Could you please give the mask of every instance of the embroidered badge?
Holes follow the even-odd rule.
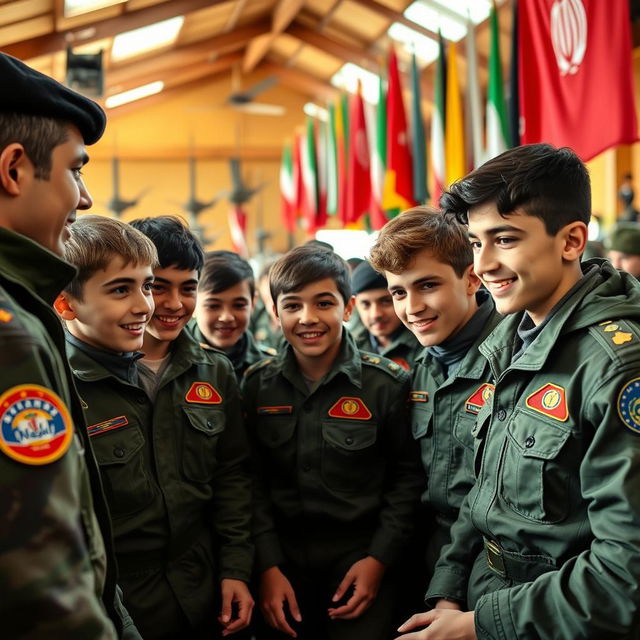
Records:
[[[358,420],[368,420],[372,417],[371,413],[362,400],[362,399],[354,397],[342,397],[329,409],[328,416],[336,418],[346,418]]]
[[[637,435],[640,435],[640,378],[634,378],[623,387],[618,396],[617,407],[618,413],[625,426]]]
[[[222,404],[222,397],[211,384],[204,382],[194,382],[186,394],[185,399],[188,403],[209,404]]]
[[[293,413],[293,406],[263,406],[257,408],[257,413],[260,415],[285,415]]]
[[[428,402],[429,394],[425,391],[411,391],[409,398],[411,402],[422,402],[424,403]]]
[[[30,384],[12,387],[0,397],[0,449],[9,457],[19,462],[31,465],[42,465],[54,462],[62,457],[69,448],[73,435],[73,424],[67,408],[61,398],[52,391],[42,386]]]
[[[13,314],[6,310],[7,309],[1,309],[0,307],[0,322],[5,324],[10,322],[13,318]]]
[[[526,406],[538,412],[565,423],[569,416],[565,389],[552,383],[547,383],[526,398]]]
[[[613,321],[610,320],[600,322],[598,326],[604,326],[609,324]]]
[[[606,332],[610,332],[617,331],[619,328],[619,326],[615,324],[608,323],[605,327],[604,330]]]
[[[87,434],[91,437],[116,429],[120,428],[129,424],[128,420],[126,416],[119,416],[87,427]]]
[[[613,343],[617,345],[621,345],[626,343],[632,340],[633,336],[631,333],[617,331],[612,338]]]
[[[404,369],[408,371],[410,370],[410,366],[408,362],[403,358],[398,357],[396,358],[391,358],[391,360]]]
[[[485,402],[490,399],[495,389],[494,385],[490,383],[483,383],[467,400],[465,404],[465,410],[467,413],[478,414]]]

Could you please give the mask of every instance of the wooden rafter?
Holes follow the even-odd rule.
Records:
[[[280,83],[298,92],[320,100],[329,101],[333,99],[339,94],[339,90],[332,85],[319,79],[315,76],[296,69],[267,61],[262,63],[261,69],[272,75],[278,77]]]

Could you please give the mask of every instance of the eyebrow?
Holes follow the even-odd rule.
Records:
[[[441,276],[435,275],[427,275],[419,278],[411,282],[409,286],[414,286],[419,285],[425,282],[428,282],[436,280],[441,280]],[[393,285],[388,288],[389,292],[399,289],[405,288],[404,285]]]
[[[313,298],[314,300],[320,298],[328,296],[338,300],[338,296],[335,293],[330,291],[325,291],[327,292],[322,292],[314,295]],[[281,300],[284,302],[285,301],[298,300],[302,297],[294,294],[289,295],[284,295]]]
[[[214,301],[218,302],[223,302],[223,299],[214,295],[210,295],[205,297],[205,302]],[[251,300],[250,296],[238,296],[236,297],[231,299],[231,302],[235,302],[240,301],[246,302]]]
[[[117,284],[136,284],[138,280],[132,278],[119,277],[121,278],[115,278],[107,282],[102,285],[103,288],[111,287]],[[144,281],[144,283],[153,282],[154,280],[153,276],[148,276]]]
[[[161,277],[156,276],[154,279],[154,282],[166,284],[170,285],[173,283],[169,280]],[[196,284],[198,283],[198,279],[190,279],[179,283],[178,282],[179,286],[180,286]]]
[[[503,232],[518,232],[523,233],[524,231],[517,227],[510,225],[502,225],[495,227],[491,228],[484,231],[485,235],[494,236]],[[477,239],[479,237],[477,235],[470,231],[468,233],[469,238]]]

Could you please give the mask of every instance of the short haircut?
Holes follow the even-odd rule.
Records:
[[[131,221],[129,224],[151,239],[157,249],[160,268],[175,267],[182,270],[196,270],[199,274],[202,270],[204,261],[204,252],[199,241],[182,219],[176,216],[165,215],[163,216],[142,218]]]
[[[52,166],[52,152],[55,147],[64,143],[68,140],[68,124],[62,121],[40,116],[0,112],[0,151],[13,143],[18,143],[23,146],[28,157],[34,167],[34,174],[37,179],[48,180]]]
[[[351,297],[350,272],[346,261],[332,251],[316,244],[309,243],[293,249],[277,260],[269,272],[271,294],[275,305],[279,295],[298,291],[310,283],[325,279],[333,279],[346,305]]]
[[[158,263],[157,251],[152,241],[132,226],[112,218],[96,215],[82,215],[70,228],[70,239],[65,243],[64,258],[78,269],[78,274],[64,290],[75,298],[81,300],[83,296],[83,286],[96,272],[107,268],[114,257],[121,257],[126,265],[148,265],[155,269]]]
[[[379,272],[387,271],[396,274],[406,270],[419,252],[427,250],[440,262],[451,266],[458,277],[462,277],[465,271],[473,262],[473,254],[466,230],[458,221],[451,217],[446,217],[436,210],[425,206],[419,206],[404,212],[391,220],[383,227],[370,253],[370,264]]]
[[[455,215],[460,222],[467,223],[469,208],[494,202],[498,212],[503,218],[520,209],[523,213],[542,219],[548,235],[556,235],[559,230],[568,224],[578,221],[588,225],[591,214],[591,191],[589,175],[585,165],[570,148],[556,148],[548,144],[530,144],[511,149],[490,160],[451,186],[440,198],[440,206],[445,215]]]
[[[255,281],[253,271],[249,263],[237,253],[225,250],[206,252],[202,273],[198,285],[199,292],[220,293],[246,280],[248,284],[251,297],[255,296]]]

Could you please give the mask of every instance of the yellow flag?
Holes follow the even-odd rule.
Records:
[[[456,46],[455,42],[450,42],[448,49],[446,99],[445,144],[446,182],[447,186],[466,175],[467,171],[465,156],[463,110],[458,77]]]

